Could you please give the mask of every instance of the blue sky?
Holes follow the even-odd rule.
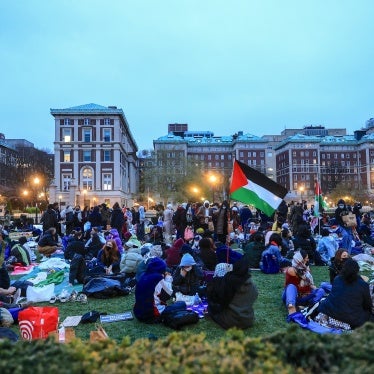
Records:
[[[364,126],[367,119],[374,116],[374,51],[372,39],[374,34],[374,1],[355,0],[275,1],[168,0],[150,1],[81,0],[77,1],[38,0],[0,1],[0,61],[1,66],[0,99],[0,131],[8,138],[26,138],[39,148],[53,150],[54,124],[49,108],[65,108],[84,104],[115,105],[123,109],[139,149],[151,149],[154,139],[167,134],[167,123],[188,123],[190,130],[211,130],[217,135],[230,135],[240,130],[254,135],[275,134],[283,130],[312,124],[347,128],[348,134]]]

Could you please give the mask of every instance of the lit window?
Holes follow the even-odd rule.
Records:
[[[62,183],[63,189],[64,191],[68,191],[70,188],[71,178],[71,174],[63,174],[62,177]]]
[[[82,185],[83,189],[88,190],[92,190],[93,184],[93,173],[91,168],[85,167],[82,172]]]
[[[110,174],[103,174],[103,190],[112,190],[112,175]]]
[[[63,135],[62,133],[63,141],[66,142],[71,142],[71,129],[69,128],[63,128]]]
[[[71,160],[70,155],[70,151],[66,150],[64,152],[64,157],[63,155],[64,162],[70,162]]]

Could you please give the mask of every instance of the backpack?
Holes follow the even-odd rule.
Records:
[[[273,254],[268,253],[263,255],[262,260],[260,264],[261,271],[266,274],[275,274],[279,273],[280,269],[280,267],[279,263],[276,258],[275,259]]]
[[[197,323],[199,320],[199,315],[195,312],[191,310],[184,309],[180,310],[171,310],[169,313],[166,309],[162,314],[162,320],[165,326],[169,327],[173,329],[178,330],[184,326]]]

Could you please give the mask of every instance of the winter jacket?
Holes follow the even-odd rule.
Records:
[[[191,270],[187,272],[186,276],[183,277],[180,273],[182,269],[178,266],[173,276],[173,288],[175,292],[180,292],[185,295],[195,295],[198,290],[200,284],[200,280],[203,278],[203,274],[197,265],[193,265]]]
[[[119,233],[122,233],[122,229],[125,222],[124,214],[120,208],[115,208],[117,209],[113,209],[112,212],[110,222],[111,227],[117,229],[118,234]]]
[[[336,240],[331,236],[325,236],[320,239],[318,243],[317,250],[320,253],[322,261],[326,263],[330,263],[331,259],[335,256],[335,252],[336,252],[338,248],[338,244]]]
[[[43,225],[43,232],[44,232],[50,228],[53,227],[57,228],[58,223],[57,214],[53,209],[49,208],[44,212],[40,221]]]
[[[129,248],[122,256],[120,265],[120,269],[122,273],[136,273],[137,268],[139,264],[143,259],[141,255],[141,253],[140,248]]]
[[[180,250],[184,243],[184,241],[182,238],[178,238],[171,247],[167,249],[166,254],[166,260],[165,260],[168,267],[171,267],[178,266],[180,262],[181,258],[181,254]]]
[[[260,267],[260,263],[262,256],[263,250],[264,252],[265,247],[263,243],[253,241],[253,242],[248,243],[245,247],[243,251],[245,256],[248,258],[249,263],[249,267],[258,269]]]
[[[372,303],[368,284],[360,277],[351,284],[347,284],[341,276],[337,276],[334,280],[331,291],[328,297],[319,304],[318,311],[338,320],[350,324],[352,328],[359,327],[369,320],[373,320],[373,316],[371,313],[371,309]]]
[[[258,291],[251,278],[248,278],[239,288],[236,292],[233,298],[227,307],[225,307],[217,313],[209,313],[215,322],[225,329],[236,327],[241,329],[245,329],[252,326],[255,319],[253,305],[258,296]],[[218,280],[218,286],[223,286],[219,282]]]

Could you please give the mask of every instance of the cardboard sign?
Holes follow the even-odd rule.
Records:
[[[118,314],[106,315],[101,315],[100,318],[100,322],[103,323],[117,322],[118,321],[132,320],[134,319],[133,315],[131,311],[126,312]]]

